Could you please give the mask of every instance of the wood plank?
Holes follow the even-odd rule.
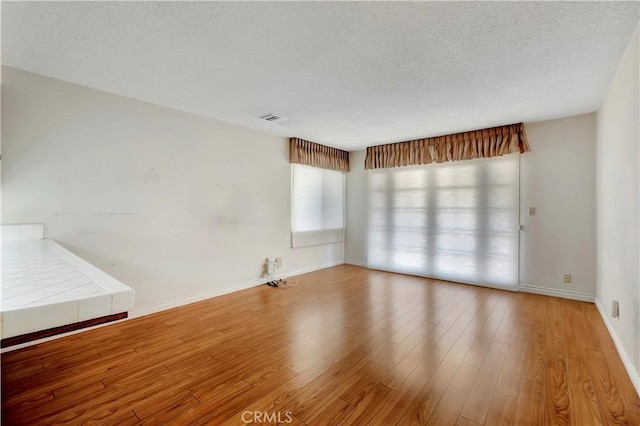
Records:
[[[586,363],[579,360],[567,359],[567,371],[568,387],[572,410],[571,416],[574,424],[579,425],[599,425],[603,424],[598,403],[596,399],[595,388]]]
[[[207,400],[198,400],[199,404],[185,411],[178,413],[172,419],[172,424],[183,424],[187,425],[195,424],[198,420],[202,423],[209,421],[206,417],[208,415],[215,415],[218,407],[233,400],[243,393],[254,389],[244,381],[240,381],[235,383],[220,387],[216,393],[212,392]],[[241,419],[241,414],[234,419],[234,424],[239,424]],[[214,424],[222,424],[221,420],[220,422]]]
[[[522,372],[524,367],[524,363],[528,350],[528,344],[520,340],[516,340],[511,342],[508,348],[496,386],[496,391],[517,399],[521,388],[522,376]]]
[[[601,345],[601,350],[611,375],[611,379],[617,388],[626,411],[640,414],[640,399],[630,379],[614,344],[598,311],[595,306],[591,306],[592,309],[585,308],[585,314],[594,333],[597,337]]]
[[[507,350],[507,345],[499,342],[493,342],[467,397],[460,414],[466,418],[481,424],[485,423],[489,408]]]
[[[624,404],[617,387],[613,380],[609,369],[602,352],[593,350],[587,350],[586,356],[590,374],[594,383],[597,396],[598,405],[602,416],[603,423],[608,424],[627,424],[628,421],[625,412]]]
[[[443,362],[420,390],[404,413],[396,423],[400,425],[423,425],[431,415],[447,388],[458,367],[447,362]]]
[[[392,368],[383,380],[383,383],[394,389],[398,389],[414,371],[416,368],[439,341],[441,337],[445,334],[446,329],[436,326],[427,333],[419,343],[397,364]],[[427,378],[429,376],[420,375]]]
[[[119,416],[111,416],[101,419],[98,424],[102,426],[125,426],[136,425],[140,423],[140,421],[134,412],[129,411]]]
[[[494,341],[508,344],[510,341],[512,335],[515,330],[518,318],[519,311],[517,302],[516,302],[509,297],[505,300],[507,300],[505,313],[498,328],[494,337]]]
[[[433,412],[427,419],[427,425],[434,425],[453,424],[457,419],[473,383],[477,375],[485,357],[484,353],[470,350],[451,381],[444,394],[438,403]]]
[[[10,424],[72,423],[77,424],[240,424],[245,409],[268,413],[291,413],[291,424],[371,424],[544,425],[640,424],[640,401],[594,304],[521,293],[512,293],[343,265],[299,276],[299,285],[285,290],[257,287],[1,354],[3,423]]]
[[[485,422],[486,425],[502,425],[500,426],[516,425],[515,421],[516,417],[517,404],[517,400],[508,396],[502,394],[498,392],[494,392]]]
[[[481,330],[477,334],[475,339],[470,349],[473,350],[486,353],[489,349],[495,337],[497,331],[505,314],[507,304],[506,300],[502,299],[497,302],[494,308],[491,312]]]
[[[431,376],[435,370],[445,358],[447,354],[451,349],[467,326],[469,322],[462,321],[458,321],[449,328],[445,334],[423,359],[415,369],[415,371],[426,376]]]
[[[462,416],[459,416],[455,424],[455,426],[481,426],[480,424],[473,421]]]
[[[545,395],[547,422],[550,425],[571,425],[570,402],[567,380],[567,375],[565,371],[548,367],[546,370]]]
[[[516,419],[515,424],[520,426],[546,425],[545,411],[544,386],[540,383],[523,379],[521,383],[521,388],[519,395],[516,413]],[[586,426],[588,423],[584,423]]]
[[[524,364],[531,343],[529,338],[531,330],[532,313],[532,309],[535,305],[535,301],[519,293],[515,300],[520,313],[517,320],[510,338],[507,352],[496,387],[496,391],[517,399],[520,391]]]
[[[268,381],[251,388],[231,395],[226,400],[221,400],[217,394],[211,393],[207,395],[208,400],[210,403],[208,406],[216,409],[202,410],[201,415],[194,419],[194,424],[210,425],[213,424],[221,424],[226,421],[232,419],[238,420],[239,416],[237,414],[249,403],[257,400],[283,384],[291,381],[298,374],[289,369],[285,369],[280,371]],[[204,399],[198,398],[201,403]]]
[[[635,413],[627,410],[628,424],[631,425],[635,426],[640,425],[640,414]]]
[[[25,418],[31,419],[34,423],[45,422],[68,422],[82,424],[93,422],[100,422],[107,418],[113,418],[124,414],[141,402],[155,397],[159,399],[161,390],[172,390],[167,384],[176,382],[177,374],[165,378],[162,374],[170,374],[162,365],[120,383],[119,385],[92,393],[74,393],[58,398],[52,403],[33,408],[24,414]],[[153,381],[151,386],[146,387],[149,380]]]
[[[97,382],[91,381],[78,381],[78,382],[67,385],[53,390],[54,397],[59,399],[65,395],[74,393],[79,392],[87,393],[98,392],[106,388],[101,381]]]
[[[413,371],[398,388],[396,392],[392,394],[380,403],[379,409],[369,424],[377,424],[379,425],[394,424],[403,413],[407,411],[411,403],[416,397],[418,393],[430,379]]]
[[[380,350],[380,356],[376,358],[372,353],[373,362],[367,364],[362,366],[361,370],[370,370],[377,371],[381,366],[390,367],[394,364],[396,359],[402,359],[416,346],[418,338],[420,339],[420,333],[414,333],[394,346],[389,345],[390,350]],[[340,398],[353,405],[358,405],[359,402],[367,396],[368,392],[372,391],[380,381],[381,375],[369,374],[362,374],[360,379],[347,388],[347,390],[340,394]]]
[[[134,412],[138,419],[139,418],[142,424],[168,424],[185,411],[192,410],[199,405],[199,402],[191,393],[165,402],[162,405],[153,403],[149,404],[145,404],[138,408]]]
[[[340,399],[336,399],[325,407],[317,418],[318,419],[304,424],[311,425],[337,425],[342,423],[344,418],[354,411],[356,407]]]
[[[561,302],[555,299],[550,298],[546,302],[545,331],[545,365],[556,370],[565,371],[566,369],[564,342],[563,324]]]
[[[364,425],[369,423],[375,417],[381,408],[381,404],[388,399],[393,398],[393,396],[397,391],[381,383],[377,383],[374,389],[365,398],[358,402],[354,409],[344,417],[341,423],[348,425]]]
[[[270,412],[291,412],[304,411],[306,405],[313,397],[339,377],[346,373],[363,358],[367,355],[358,350],[354,350],[351,354],[335,364],[331,364],[327,361],[318,368],[314,369],[308,369],[303,372],[299,372],[295,382],[286,383],[258,399],[244,406],[242,410]],[[236,416],[242,414],[236,412]]]
[[[545,326],[545,313],[544,304],[547,298],[540,298],[537,300],[532,328],[530,338],[529,350],[524,362],[523,375],[524,379],[540,383],[544,383],[545,373],[545,358],[546,350],[545,339],[546,335]]]

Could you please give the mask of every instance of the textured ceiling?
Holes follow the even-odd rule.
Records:
[[[221,3],[188,2],[133,3],[125,2],[2,2],[2,61],[5,65],[284,136],[295,136],[350,150],[374,144],[437,135],[522,121],[535,121],[595,111],[599,106],[638,21],[639,2],[237,2]],[[271,112],[290,118],[282,124],[264,123],[255,117]]]

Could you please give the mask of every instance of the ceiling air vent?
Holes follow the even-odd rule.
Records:
[[[280,123],[288,120],[287,119],[286,117],[283,117],[270,113],[260,117],[260,119],[270,122],[275,123]]]

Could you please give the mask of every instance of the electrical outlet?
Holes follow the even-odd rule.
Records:
[[[264,268],[265,274],[270,275],[271,275],[275,274],[277,265],[276,263],[276,259],[272,257],[270,257],[266,259],[264,266]]]
[[[612,303],[612,311],[611,316],[614,318],[618,318],[619,316],[619,302],[615,300],[613,300]]]
[[[276,268],[276,267],[275,263],[273,263],[267,262],[265,265],[265,273],[269,275],[271,275],[275,274]]]
[[[570,283],[572,282],[572,278],[571,274],[565,274],[564,277],[564,283]]]
[[[535,216],[536,214],[536,208],[534,207],[529,207],[528,212],[529,212],[529,216]]]
[[[277,268],[281,268],[282,266],[282,259],[281,257],[277,257],[276,260],[276,264]]]

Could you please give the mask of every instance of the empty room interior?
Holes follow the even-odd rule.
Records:
[[[639,2],[63,2],[1,1],[1,423],[8,425],[232,425],[255,424],[312,425],[640,425],[640,175]]]

